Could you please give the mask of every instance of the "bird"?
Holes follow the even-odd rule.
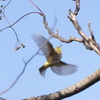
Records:
[[[50,41],[41,35],[39,34],[33,34],[32,37],[34,41],[35,41],[39,48],[42,52],[46,58],[47,60],[42,67],[39,68],[39,71],[42,76],[45,77],[45,75],[46,71],[49,67],[52,71],[53,72],[58,75],[62,75],[61,76],[73,74],[75,72],[76,72],[78,67],[75,65],[63,62],[62,60],[61,62],[62,54],[61,45],[55,48],[53,48],[53,45],[49,42]]]

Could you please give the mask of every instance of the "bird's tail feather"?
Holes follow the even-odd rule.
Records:
[[[43,66],[39,68],[39,73],[40,71],[41,76],[45,77],[46,69],[48,68],[46,68]]]

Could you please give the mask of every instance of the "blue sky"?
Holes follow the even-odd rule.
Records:
[[[62,44],[62,48],[63,54],[62,61],[73,64],[78,65],[79,69],[76,73],[68,76],[59,76],[55,74],[49,69],[48,69],[46,73],[46,77],[44,78],[40,76],[38,69],[45,63],[46,59],[44,56],[39,55],[35,56],[29,64],[28,64],[26,69],[24,73],[20,78],[13,88],[6,93],[0,96],[7,99],[12,100],[19,100],[30,97],[43,95],[52,93],[70,86],[84,78],[92,73],[99,68],[100,68],[100,65],[99,56],[93,51],[86,50],[84,46],[81,44],[77,42],[73,42],[68,44],[64,43],[62,43],[58,40],[54,38],[53,38],[49,41],[54,45],[52,46],[56,47]],[[24,66],[23,59],[26,61],[33,55],[37,52],[38,48],[31,36],[33,33],[37,33],[49,38],[49,35],[42,22],[42,18],[40,15],[36,14],[32,14],[27,16],[20,21],[15,25],[13,27],[16,31],[21,42],[25,44],[26,47],[23,49],[22,47],[19,51],[14,51],[16,40],[15,34],[14,33],[10,28],[5,30],[0,33],[0,69],[0,92],[4,90],[10,86],[22,70]],[[46,16],[49,27],[53,27],[55,14],[56,11],[57,24],[54,31],[55,32],[57,28],[59,31],[59,35],[68,40],[70,35],[76,37],[81,38],[67,17],[68,15],[68,9],[72,9],[73,12],[75,7],[75,2],[74,2],[70,0],[53,0],[46,0],[40,1],[42,0],[34,1],[36,0],[32,1],[43,11]],[[99,44],[100,42],[100,38],[99,40],[100,35],[99,32],[100,30],[99,25],[100,21],[99,16],[100,18],[99,8],[100,2],[99,0],[90,2],[90,0],[86,1],[85,0],[81,0],[81,8],[79,13],[77,17],[77,21],[78,20],[80,25],[87,36],[89,36],[88,25],[87,27],[87,22],[90,22],[93,31],[96,39]],[[23,15],[29,12],[35,11],[39,11],[27,0],[23,1],[19,0],[12,0],[12,1],[6,9],[5,14],[11,24],[13,23]],[[100,94],[100,81],[89,88],[71,97],[64,99],[65,100],[98,100],[100,97],[99,92]],[[8,25],[7,21],[3,18],[4,19],[0,21],[0,29],[5,28],[3,27],[9,26]],[[7,1],[0,1],[0,6],[1,4],[5,5],[9,1],[5,0]]]

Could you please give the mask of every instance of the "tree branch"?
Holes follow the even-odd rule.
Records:
[[[28,98],[26,99],[22,99],[25,100],[59,100],[63,99],[67,97],[69,97],[78,93],[84,90],[92,85],[95,85],[93,84],[99,81],[100,81],[100,69],[99,69],[97,70],[93,73],[80,81],[77,83],[69,87],[64,89],[57,92],[46,95],[35,97]]]
[[[65,39],[58,35],[58,30],[57,30],[55,35],[51,29],[50,29],[46,20],[46,16],[44,14],[43,16],[43,22],[44,26],[47,30],[49,34],[53,37],[57,38],[58,39],[62,42],[69,43],[74,41],[83,42],[83,39],[81,39],[74,37],[70,36],[70,39]]]
[[[57,38],[58,39],[62,42],[69,43],[73,41],[75,41],[83,43],[83,45],[84,45],[86,49],[90,50],[94,50],[99,56],[100,54],[100,47],[95,40],[92,30],[91,30],[89,25],[88,24],[89,28],[89,29],[91,37],[88,37],[83,31],[76,18],[76,16],[79,12],[80,8],[80,0],[72,0],[76,2],[76,8],[73,14],[70,8],[69,13],[68,19],[69,17],[69,19],[72,23],[76,29],[78,33],[82,38],[82,39],[77,38],[73,37],[75,38],[65,39],[58,35],[58,30],[55,35],[50,28],[49,28],[47,20],[46,22],[46,17],[43,13],[42,17],[43,15],[43,22],[44,26],[47,30],[49,34],[53,37]]]
[[[94,50],[99,56],[100,54],[100,47],[97,43],[94,36],[93,32],[90,26],[90,23],[88,23],[89,33],[90,31],[90,37],[87,36],[83,31],[76,18],[77,14],[78,15],[80,8],[80,0],[72,0],[76,2],[76,7],[74,13],[70,10],[69,11],[69,15],[68,17],[70,21],[71,21],[78,33],[82,38],[82,39],[76,37],[70,36],[70,38],[69,39],[65,39],[58,35],[58,31],[57,29],[56,34],[53,33],[51,29],[50,29],[46,20],[46,17],[39,7],[34,4],[31,0],[28,0],[41,12],[31,12],[26,14],[19,19],[14,23],[11,25],[0,30],[0,32],[4,30],[5,29],[10,28],[14,25],[20,20],[26,16],[30,14],[35,13],[40,14],[43,18],[43,22],[44,26],[47,30],[48,32],[51,36],[56,38],[63,42],[68,43],[72,43],[70,42],[76,41],[82,43],[83,43],[83,44],[86,48],[86,49],[90,50]],[[37,97],[33,97],[25,99],[22,100],[59,100],[64,98],[69,97],[82,91],[89,87],[100,80],[100,69],[99,69],[84,79],[73,85],[67,88],[51,94]],[[37,53],[30,58],[27,62],[24,62],[25,64],[24,68],[21,73],[20,73],[16,79],[9,88],[1,92],[0,94],[2,94],[6,92],[11,89],[21,76],[24,72],[28,63],[31,61],[34,56],[38,54],[39,51],[37,51]]]
[[[74,12],[74,15],[77,15],[80,9],[80,0],[74,0],[72,1],[76,1],[76,8]]]
[[[0,92],[0,96],[1,95],[7,92],[16,84],[19,79],[24,73],[27,67],[27,66],[32,59],[39,53],[40,49],[31,57],[30,58],[26,63],[23,59],[24,65],[24,67],[21,72],[17,77],[13,83],[6,89],[4,91]]]

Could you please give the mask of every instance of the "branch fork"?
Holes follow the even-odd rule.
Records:
[[[47,16],[43,15],[43,22],[44,26],[47,30],[49,34],[53,37],[54,37],[58,39],[62,42],[69,43],[73,41],[77,41],[78,42],[83,43],[83,45],[84,45],[86,49],[90,50],[94,50],[99,56],[100,54],[100,47],[96,41],[93,33],[90,26],[91,26],[89,22],[88,25],[89,30],[90,34],[90,37],[87,36],[83,31],[76,18],[77,14],[78,15],[80,8],[80,0],[72,0],[76,2],[76,8],[74,12],[74,14],[71,10],[70,8],[69,12],[69,16],[67,16],[72,23],[76,29],[78,33],[82,38],[82,39],[71,36],[70,35],[70,39],[65,39],[60,36],[59,35],[57,30],[56,34],[53,32],[52,31],[49,27],[47,21],[46,22],[46,17]]]

